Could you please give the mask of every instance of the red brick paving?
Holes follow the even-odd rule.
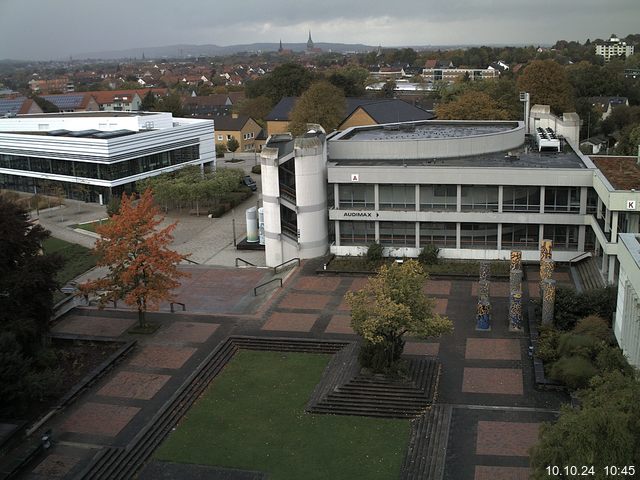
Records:
[[[490,297],[509,297],[510,293],[509,287],[509,283],[503,282],[490,282]],[[476,297],[478,296],[478,282],[472,282],[471,296]]]
[[[310,309],[315,309],[320,310],[324,309],[331,298],[329,295],[321,295],[297,293],[288,293],[280,303],[278,307],[285,308]]]
[[[521,360],[520,340],[515,339],[498,339],[476,338],[468,338],[466,344],[465,359],[500,360]]]
[[[350,325],[351,319],[351,315],[341,315],[337,314],[332,316],[330,322],[325,330],[325,333],[356,334],[353,330]]]
[[[448,303],[448,299],[444,298],[434,298],[434,312],[440,315],[445,315],[446,313]]]
[[[192,355],[196,350],[195,348],[185,347],[177,347],[153,345],[146,346],[132,358],[129,364],[133,366],[151,368],[156,368],[177,369],[181,368],[184,364]]]
[[[528,286],[528,292],[529,298],[534,299],[540,298],[539,282],[527,282]]]
[[[262,330],[291,331],[302,332],[306,332],[310,331],[319,315],[313,314],[287,313],[281,312],[274,312],[269,318],[262,328]]]
[[[167,375],[144,373],[121,371],[114,376],[105,386],[98,391],[98,395],[147,400],[151,399],[165,384],[171,377]]]
[[[351,309],[346,300],[346,299],[343,298],[341,302],[336,309],[346,311],[350,311]]]
[[[523,378],[521,369],[493,368],[464,368],[462,391],[468,393],[477,393],[500,394],[519,395],[523,395]]]
[[[404,354],[411,355],[437,356],[439,352],[439,343],[432,343],[410,342],[406,342],[403,352]]]
[[[33,473],[49,478],[63,478],[78,462],[81,458],[52,453],[36,466]]]
[[[476,453],[478,455],[515,456],[528,457],[530,447],[537,443],[540,423],[503,422],[493,421],[479,421],[477,430]]]
[[[184,342],[203,343],[216,331],[219,326],[218,324],[214,324],[194,322],[175,322],[166,328],[157,333],[154,338],[154,341],[179,342]]]
[[[136,407],[112,405],[92,402],[88,402],[81,405],[78,410],[71,414],[60,427],[63,431],[67,431],[77,433],[95,435],[101,435],[113,437],[117,435],[141,409]]]
[[[52,328],[52,332],[81,335],[87,335],[111,337],[117,337],[121,335],[137,321],[134,319],[114,318],[106,317],[91,317],[71,315],[67,317],[62,321]]]
[[[361,290],[366,285],[368,281],[368,277],[360,277],[358,278],[354,278],[349,288],[349,291],[354,291]]]
[[[529,480],[531,473],[530,469],[525,467],[510,467],[488,466],[476,466],[474,480]]]
[[[432,280],[428,280],[424,286],[423,290],[426,294],[433,295],[449,295],[451,290],[451,281],[442,281],[440,280],[436,281]]]
[[[301,290],[309,290],[319,292],[332,292],[339,286],[341,279],[340,277],[301,277],[294,284],[293,288]]]

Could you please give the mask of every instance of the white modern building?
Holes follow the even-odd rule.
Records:
[[[528,124],[532,133],[525,133],[525,122],[503,121],[428,121],[357,127],[325,136],[321,133],[310,133],[297,140],[287,134],[271,136],[262,154],[267,265],[275,265],[295,257],[309,258],[330,252],[339,255],[361,255],[372,242],[382,243],[388,256],[416,256],[425,245],[436,245],[444,258],[473,259],[507,259],[512,249],[522,250],[524,260],[538,260],[540,241],[550,238],[554,243],[554,259],[567,262],[589,251],[597,258],[601,272],[610,283],[615,282],[617,271],[617,234],[639,231],[640,181],[637,189],[610,180],[620,167],[609,166],[606,159],[595,159],[602,167],[580,152],[576,145],[579,120],[575,114],[567,114],[562,118],[553,118],[543,106],[533,106]]]
[[[614,333],[619,344],[630,364],[640,369],[640,237],[634,233],[620,234],[618,257],[620,262],[620,269],[618,281],[618,296],[614,326]]]
[[[634,46],[620,40],[616,35],[612,35],[608,41],[596,44],[595,49],[596,56],[603,56],[606,63],[613,57],[618,57],[623,56],[627,58],[634,54]]]
[[[173,118],[171,113],[155,112],[83,112],[78,113],[44,114],[26,115],[0,119],[0,188],[42,193],[64,192],[66,196],[104,203],[113,195],[135,190],[135,182],[151,176],[181,168],[187,165],[215,165],[214,126],[212,120]]]

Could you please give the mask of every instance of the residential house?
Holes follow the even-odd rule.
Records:
[[[256,144],[256,140],[263,128],[252,118],[244,115],[232,114],[232,115],[216,117],[214,121],[215,129],[215,143],[218,145],[226,145],[231,138],[235,138],[239,144],[238,152],[249,152],[260,151]]]
[[[339,131],[353,126],[376,125],[385,123],[415,121],[433,119],[434,115],[399,99],[385,99],[375,98],[371,99],[361,98],[346,98],[345,116],[338,127]],[[295,106],[296,97],[283,97],[266,117],[268,135],[288,132],[291,112]]]
[[[14,98],[9,97],[0,99],[0,117],[9,117],[24,114],[30,114],[43,113],[42,109],[31,99],[23,96],[13,97]]]
[[[77,93],[55,95],[46,95],[41,97],[57,106],[60,112],[86,112],[99,111],[100,109],[98,104],[92,94],[79,92]]]
[[[49,79],[33,79],[28,82],[29,87],[34,93],[43,94],[49,94],[71,92],[75,92],[74,84],[66,77],[59,77],[61,78]]]
[[[620,106],[629,106],[629,102],[627,97],[607,96],[602,96],[598,97],[589,97],[588,100],[592,106],[602,113],[602,120],[603,120],[610,116],[614,109]]]

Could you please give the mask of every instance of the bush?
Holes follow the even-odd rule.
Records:
[[[581,356],[577,356],[563,357],[554,364],[550,371],[550,377],[563,383],[569,387],[575,389],[583,388],[587,386],[590,379],[598,373],[594,365],[587,359]]]
[[[261,165],[255,165],[251,168],[251,172],[255,174],[260,175],[261,173]]]
[[[561,357],[568,357],[577,355],[582,356],[585,358],[595,358],[602,344],[600,340],[589,335],[581,335],[570,332],[560,334],[558,341],[558,355]]]
[[[383,257],[383,246],[378,243],[373,243],[369,245],[367,252],[367,260],[374,263],[382,261]]]
[[[624,375],[629,376],[633,376],[634,372],[634,368],[629,364],[621,349],[616,346],[607,346],[600,351],[597,356],[595,362],[596,366],[601,373],[616,371],[620,372]]]
[[[418,257],[419,262],[424,265],[433,265],[438,263],[439,248],[433,245],[425,245],[422,249]]]
[[[214,218],[218,218],[220,217],[227,211],[223,205],[217,205],[209,211],[209,214]]]
[[[606,321],[609,327],[616,307],[617,292],[616,288],[612,286],[608,286],[603,288],[587,291],[581,294],[570,288],[566,287],[559,287],[556,292],[556,299],[554,321],[555,326],[562,330],[570,330],[574,328],[578,320],[592,315],[596,315],[602,318]]]
[[[120,209],[121,199],[121,197],[116,195],[112,195],[107,205],[107,213],[109,217],[110,217],[118,213]]]
[[[536,346],[535,355],[549,365],[558,360],[558,342],[560,334],[555,328],[540,327],[540,335]]]
[[[384,340],[383,342],[375,344],[365,341],[361,346],[358,356],[360,365],[374,373],[391,374],[397,374],[400,369],[400,360],[405,342],[401,337],[397,337],[393,340]]]
[[[596,315],[590,315],[578,321],[573,331],[576,334],[583,335],[587,335],[609,343],[611,337],[611,331],[606,321],[602,318]]]

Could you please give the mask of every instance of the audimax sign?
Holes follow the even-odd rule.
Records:
[[[342,217],[353,217],[368,218],[372,218],[379,217],[379,214],[376,212],[344,212]]]

